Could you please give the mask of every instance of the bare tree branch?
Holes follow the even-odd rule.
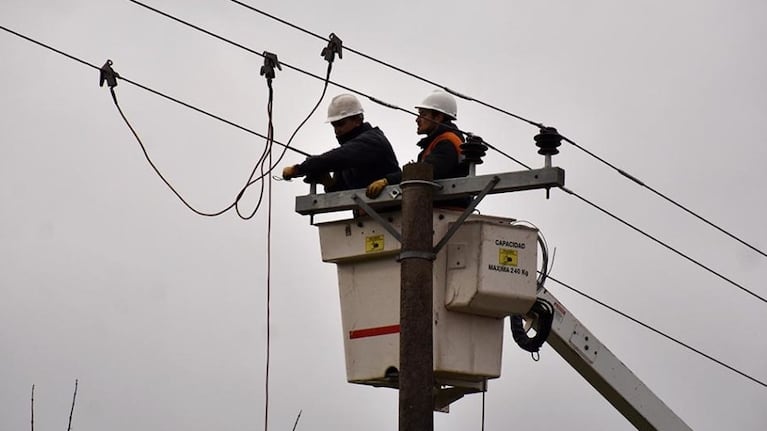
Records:
[[[68,426],[67,431],[71,431],[71,427],[73,412],[74,411],[77,392],[78,385],[78,381],[77,378],[75,381],[75,385],[72,403],[69,418],[69,422]]]
[[[295,422],[292,431],[295,431],[297,427],[302,411],[300,409]]]

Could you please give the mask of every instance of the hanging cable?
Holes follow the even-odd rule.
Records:
[[[267,108],[267,137],[266,144],[257,164],[254,167],[245,185],[240,191],[235,202],[235,208],[239,217],[245,220],[251,219],[257,212],[263,200],[264,188],[263,178],[269,174],[273,168],[271,164],[271,156],[274,137],[273,118],[273,104],[274,94],[272,82],[276,75],[275,69],[282,70],[276,54],[265,52],[263,56],[264,58],[264,63],[260,70],[260,74],[265,77],[268,89]],[[260,188],[258,200],[254,209],[249,215],[244,215],[240,212],[239,203],[246,190],[256,181],[260,181]],[[253,180],[257,170],[260,170],[261,174],[256,180]],[[265,174],[264,164],[268,162],[269,166]]]
[[[641,321],[593,297],[549,275],[548,278],[556,283],[601,306],[608,309],[621,316],[681,346],[713,362],[762,386],[767,388],[767,383],[749,375],[701,351]]]
[[[112,69],[113,62],[108,60],[100,70],[100,76],[99,80],[102,87],[105,81],[108,85],[112,99],[122,118],[139,144],[146,159],[154,171],[166,185],[187,208],[196,214],[208,217],[215,217],[223,214],[234,208],[240,217],[247,220],[253,216],[243,216],[240,212],[239,207],[239,203],[255,172],[258,167],[263,165],[264,158],[273,143],[273,133],[270,116],[269,132],[266,138],[266,142],[265,149],[255,166],[246,184],[237,195],[233,203],[229,205],[225,208],[216,212],[209,213],[198,210],[188,203],[163,175],[154,163],[149,155],[143,142],[134,128],[125,115],[119,103],[114,89],[117,85],[117,78],[124,79]],[[262,187],[258,202],[253,214],[255,214],[261,202],[263,194],[263,185]],[[269,85],[269,101],[270,105],[273,96],[270,83]]]
[[[536,230],[538,244],[541,250],[541,269],[538,273],[538,276],[536,281],[537,285],[537,290],[539,291],[543,289],[549,272],[550,272],[549,256],[549,247],[544,235],[538,227],[531,222],[524,220],[516,220],[510,223],[511,226],[528,226]]]
[[[244,215],[240,210],[239,203],[248,188],[270,174],[276,165],[271,163],[272,145],[274,141],[272,116],[273,96],[272,80],[275,76],[275,68],[281,70],[280,64],[275,54],[266,52],[263,54],[264,64],[261,69],[261,75],[266,76],[268,89],[268,113],[269,121],[265,147],[260,158],[255,165],[245,185],[238,193],[233,203],[224,209],[214,213],[204,213],[192,207],[175,189],[160,172],[149,156],[144,145],[135,130],[127,119],[118,103],[114,89],[120,76],[111,67],[113,63],[110,59],[100,70],[100,85],[108,83],[113,100],[121,115],[141,147],[146,159],[157,174],[178,198],[191,210],[197,214],[205,216],[216,216],[221,215],[234,207],[239,217],[245,220],[251,219],[259,209],[263,198],[264,188],[262,181],[256,208],[248,215]],[[284,148],[277,162],[278,163],[286,153],[292,140],[300,129],[308,120],[318,107],[326,93],[335,53],[340,54],[340,39],[336,39],[334,43],[323,50],[322,54],[329,62],[326,79],[320,99],[308,115],[299,125],[293,133]],[[268,153],[270,158],[269,169],[264,169],[264,160]],[[255,174],[259,167],[262,174],[254,180]]]
[[[318,101],[316,103],[307,116],[298,126],[291,135],[278,158],[271,167],[270,171],[280,163],[285,155],[291,143],[299,131],[314,114],[324,99],[330,82],[330,78],[332,70],[333,63],[335,59],[335,54],[342,58],[342,42],[336,35],[331,34],[331,40],[326,47],[322,50],[320,54],[328,63],[322,91]]]
[[[554,311],[553,306],[547,301],[538,297],[528,313],[529,318],[533,319],[536,322],[535,327],[536,334],[529,338],[524,326],[524,320],[522,315],[510,315],[510,325],[513,338],[519,347],[533,355],[533,359],[537,361],[538,359],[537,355],[540,349],[547,339],[550,333],[553,321]]]
[[[266,353],[265,376],[265,396],[264,419],[264,431],[268,431],[269,395],[270,364],[271,330],[271,238],[272,216],[272,187],[273,183],[271,177],[268,177],[267,214],[267,259],[266,290]],[[267,81],[270,92],[270,96],[267,107],[269,120],[269,136],[273,138],[272,105],[272,99],[271,95],[272,91],[271,78],[267,77]],[[270,143],[268,146],[268,161],[270,166],[272,166],[272,147]],[[253,214],[258,210],[257,206]]]
[[[143,142],[125,115],[119,103],[114,89],[117,85],[117,78],[120,76],[111,67],[113,63],[111,60],[108,60],[100,70],[100,86],[107,83],[114,104],[123,120],[139,144],[145,158],[153,170],[182,203],[190,210],[195,213],[202,216],[213,217],[221,215],[231,209],[234,204],[230,205],[224,209],[216,212],[210,213],[203,212],[191,206],[171,184],[159,170],[150,157]]]

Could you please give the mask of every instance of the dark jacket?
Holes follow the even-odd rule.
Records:
[[[433,166],[434,180],[449,178],[463,177],[468,175],[469,171],[469,165],[463,162],[463,157],[456,149],[452,142],[446,139],[436,142],[429,153],[425,154],[427,149],[434,140],[445,132],[453,133],[464,143],[464,138],[453,123],[439,124],[436,129],[416,144],[422,149],[418,156],[418,161],[428,163]],[[398,184],[401,180],[401,170],[395,172],[393,171],[385,176],[389,184]]]
[[[464,139],[453,122],[440,125],[428,135],[416,144],[422,149],[418,156],[418,161],[428,163],[432,165],[435,180],[469,176],[469,165],[463,161],[463,157],[450,140],[444,139],[433,142],[446,132],[457,136],[462,143]],[[470,202],[470,197],[439,202],[434,206],[443,207],[449,207],[466,208]],[[399,184],[403,174],[399,171],[390,173],[385,176],[389,184]],[[431,151],[426,152],[431,146]]]
[[[340,146],[318,156],[311,156],[298,166],[299,173],[312,177],[318,176],[333,171],[334,185],[325,189],[329,192],[368,187],[370,183],[383,177],[388,173],[401,172],[398,161],[390,143],[382,131],[377,127],[373,127],[366,122],[344,135],[337,137]]]

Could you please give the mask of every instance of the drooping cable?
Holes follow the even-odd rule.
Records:
[[[643,182],[636,177],[621,169],[563,135],[560,136],[565,141],[614,170],[621,175],[689,214],[725,235],[766,258],[767,253],[714,223],[678,202]],[[546,128],[543,123],[534,121],[491,104],[453,90],[446,86],[374,57],[346,45],[347,50],[371,61],[441,89],[467,101],[472,101],[490,109],[522,121],[541,129]],[[229,0],[236,4],[319,39],[326,41],[328,40],[322,36],[260,9],[237,0]],[[498,149],[490,147],[497,151]]]
[[[167,186],[188,209],[197,214],[202,216],[213,217],[219,216],[227,212],[234,207],[240,217],[246,220],[253,216],[247,217],[242,215],[239,210],[239,203],[256,169],[263,164],[264,155],[266,154],[267,149],[271,147],[273,140],[273,136],[267,136],[267,140],[264,152],[257,162],[246,184],[237,195],[233,203],[221,210],[211,213],[203,212],[191,206],[171,184],[160,171],[154,163],[148,153],[145,146],[138,134],[125,115],[118,102],[114,88],[117,86],[117,78],[124,79],[111,68],[112,63],[109,59],[106,64],[100,69],[100,84],[103,85],[105,81],[109,84],[109,88],[113,101],[119,112],[122,118],[138,142],[147,161],[155,172]],[[263,185],[255,211],[259,208],[263,194]],[[269,98],[271,103],[272,94],[270,86]]]
[[[252,173],[245,185],[237,195],[233,203],[221,210],[214,212],[204,212],[195,208],[171,185],[152,160],[142,140],[127,118],[118,101],[114,88],[117,84],[117,79],[123,81],[173,102],[239,129],[262,138],[271,144],[278,144],[284,148],[282,156],[289,150],[307,157],[311,155],[308,153],[277,141],[272,137],[268,137],[224,118],[151,88],[118,74],[111,69],[112,61],[108,60],[106,64],[100,68],[93,64],[41,42],[0,25],[1,29],[53,52],[100,71],[100,79],[102,86],[106,79],[105,71],[111,71],[110,93],[113,101],[121,117],[139,144],[145,158],[155,172],[167,186],[188,209],[201,216],[213,217],[221,215],[236,207],[246,189],[254,182]],[[253,173],[262,164],[265,150],[255,165]],[[323,89],[324,96],[327,85]],[[308,118],[301,125],[307,122]]]
[[[268,431],[269,395],[269,390],[270,352],[271,342],[270,338],[271,332],[271,238],[272,216],[272,178],[268,176],[267,212],[267,260],[266,283],[266,353],[265,376],[265,397],[264,420],[264,431]],[[272,98],[270,97],[267,110],[269,119],[269,136],[273,138],[272,103]],[[272,147],[270,143],[268,146],[268,157],[269,165],[272,166]],[[267,79],[270,91],[272,90],[271,79]]]
[[[121,117],[139,144],[145,158],[151,167],[158,176],[180,201],[190,210],[196,214],[208,217],[215,217],[223,214],[230,210],[235,205],[236,201],[225,208],[216,212],[209,213],[201,211],[195,208],[190,204],[186,200],[163,175],[154,163],[149,155],[143,142],[125,115],[119,103],[115,93],[114,86],[110,86],[109,89],[113,101]]]
[[[276,161],[271,166],[269,172],[270,172],[282,161],[294,138],[300,130],[316,111],[324,99],[326,94],[332,69],[332,62],[329,62],[327,69],[325,83],[324,83],[322,92],[319,99],[305,119],[301,122],[291,135]],[[263,171],[261,176],[249,182],[246,188],[264,176]]]
[[[550,269],[549,258],[549,247],[544,235],[536,225],[526,220],[516,220],[510,223],[511,226],[527,226],[533,228],[537,233],[537,242],[541,252],[541,269],[538,273],[538,276],[536,281],[537,285],[537,290],[541,290],[544,286]]]
[[[268,89],[267,110],[267,141],[258,163],[254,167],[245,185],[240,191],[235,202],[235,206],[238,216],[244,220],[249,220],[256,214],[263,200],[264,188],[264,184],[263,179],[272,170],[271,161],[271,157],[272,145],[274,137],[273,122],[273,101],[274,95],[272,83],[273,76],[266,79]],[[260,181],[260,188],[258,200],[252,212],[248,215],[243,215],[239,207],[239,202],[247,189],[253,184]],[[264,163],[269,162],[269,168],[266,175],[264,173]],[[261,174],[255,181],[253,178],[257,170],[260,170]]]
[[[558,284],[574,292],[591,301],[596,303],[633,322],[693,352],[709,360],[766,388],[767,388],[767,383],[743,372],[705,353],[700,350],[689,345],[621,311],[557,279],[549,275],[548,278]]]

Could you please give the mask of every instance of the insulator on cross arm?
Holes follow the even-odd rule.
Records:
[[[484,157],[488,148],[483,142],[482,138],[472,134],[468,134],[466,142],[460,145],[461,152],[464,157],[466,162],[479,165],[483,163],[482,157]]]
[[[554,127],[540,127],[540,133],[534,137],[537,146],[539,147],[538,154],[548,156],[558,154],[559,152],[558,148],[561,144],[562,137]]]

